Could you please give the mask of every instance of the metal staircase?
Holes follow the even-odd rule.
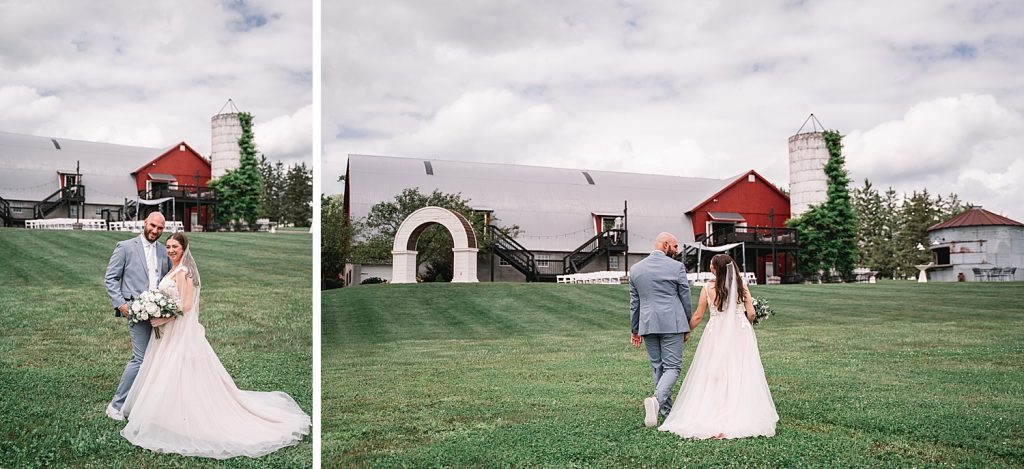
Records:
[[[563,274],[569,274],[578,273],[588,264],[601,255],[625,252],[628,246],[626,229],[614,229],[602,232],[585,242],[571,253],[563,257]],[[490,231],[495,240],[493,247],[494,254],[504,260],[511,266],[523,274],[529,282],[552,282],[556,280],[557,274],[539,272],[535,254],[493,225],[489,225]]]
[[[41,201],[33,207],[33,214],[35,219],[42,219],[60,207],[66,204],[81,203],[85,201],[85,185],[75,184],[77,185],[70,185],[58,190]]]
[[[0,198],[0,226],[7,227],[15,226],[14,225],[13,215],[11,211],[10,203],[1,197]]]
[[[511,266],[526,276],[527,281],[531,282],[539,280],[540,274],[538,273],[537,266],[534,254],[519,243],[513,238],[504,233],[501,229],[494,225],[487,226],[494,238],[493,253],[505,261]]]
[[[602,254],[618,253],[625,252],[628,246],[627,237],[627,230],[623,229],[612,229],[599,233],[587,241],[582,244],[574,251],[563,258],[563,272],[566,274],[572,274],[580,272],[586,265]]]

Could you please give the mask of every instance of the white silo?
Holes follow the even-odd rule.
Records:
[[[230,98],[219,113],[211,118],[211,134],[212,138],[211,155],[212,178],[218,178],[222,176],[229,170],[237,169],[240,165],[240,148],[238,144],[238,140],[242,134],[242,129],[238,114],[238,110]],[[223,112],[225,108],[230,106],[229,112]]]
[[[816,127],[820,125],[811,113],[809,120],[813,119],[816,125],[813,132],[799,133],[788,138],[789,151],[791,217],[795,218],[807,211],[810,205],[818,205],[827,201],[827,177],[824,171],[824,167],[829,157],[823,131],[818,131]]]

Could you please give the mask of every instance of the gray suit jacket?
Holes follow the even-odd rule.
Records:
[[[692,314],[691,296],[684,264],[670,258],[660,251],[655,250],[651,255],[634,265],[630,270],[629,278],[632,333],[641,335],[686,333],[690,331],[688,323]]]
[[[131,299],[135,298],[144,291],[149,290],[149,280],[145,252],[142,239],[140,235],[130,239],[118,242],[112,254],[105,273],[105,286],[115,311],[115,316],[121,316],[117,308]],[[157,241],[155,248],[158,262],[160,266],[159,270],[161,278],[170,270],[171,262],[163,245]]]

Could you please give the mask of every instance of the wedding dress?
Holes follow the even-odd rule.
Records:
[[[297,443],[310,431],[311,419],[288,394],[281,392],[259,392],[239,390],[206,339],[204,327],[199,323],[199,308],[200,278],[190,251],[186,249],[180,266],[168,273],[159,283],[159,288],[176,299],[182,299],[183,315],[163,325],[161,338],[151,337],[139,374],[127,397],[123,411],[129,422],[120,433],[133,444],[158,452],[223,459],[239,456],[258,457]]]
[[[757,436],[773,436],[779,418],[767,383],[760,358],[756,336],[734,289],[730,288],[729,295],[724,303],[724,311],[718,311],[708,296],[710,316],[671,412],[658,430],[672,432],[686,438],[705,439],[724,434],[724,438],[739,438]],[[731,286],[735,285],[734,267],[730,263],[726,283]],[[712,288],[705,286],[700,294],[707,296]]]

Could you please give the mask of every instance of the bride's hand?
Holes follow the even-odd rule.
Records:
[[[152,319],[150,320],[152,328],[153,327],[159,327],[169,322],[175,318],[172,317],[170,318],[158,318]]]

